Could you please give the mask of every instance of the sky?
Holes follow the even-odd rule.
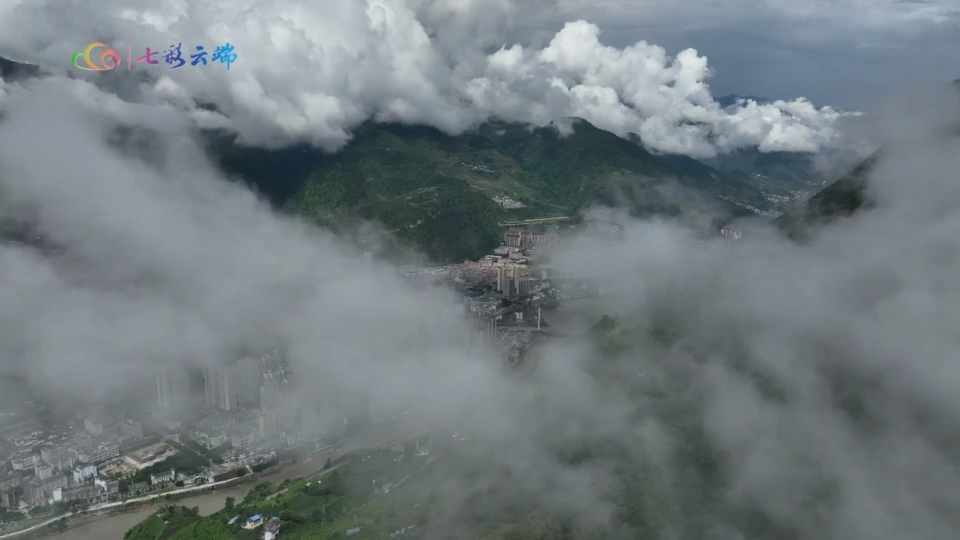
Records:
[[[656,151],[706,157],[748,146],[767,151],[816,152],[845,146],[844,124],[881,97],[905,84],[952,81],[957,59],[957,2],[925,3],[840,1],[828,5],[742,2],[669,3],[485,0],[369,0],[362,2],[221,0],[200,5],[170,0],[165,4],[108,0],[89,2],[32,2],[5,0],[0,6],[0,55],[41,64],[53,72],[87,81],[131,99],[188,110],[198,125],[234,129],[245,143],[276,147],[304,141],[334,152],[346,144],[356,126],[369,119],[430,125],[457,134],[493,117],[543,126],[576,115],[619,135],[638,134],[646,147]],[[138,57],[147,46],[159,51],[178,43],[185,58],[202,42],[211,48],[230,41],[239,55],[229,74],[223,64],[172,69],[163,60],[157,67],[133,62],[133,72],[80,72],[66,60],[96,38],[126,55],[129,46]],[[723,109],[713,98],[733,92],[776,99],[763,105],[746,102]]]
[[[940,82],[960,77],[960,3],[955,0],[909,1],[880,0],[876,1],[851,0],[798,2],[721,0],[677,3],[618,0],[593,2],[563,1],[564,12],[581,16],[600,24],[611,44],[619,45],[644,38],[673,52],[691,46],[707,56],[717,73],[710,83],[716,95],[736,94],[778,98],[804,96],[816,103],[852,108],[863,106],[882,93],[899,90],[907,81]]]

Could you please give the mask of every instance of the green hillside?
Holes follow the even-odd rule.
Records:
[[[634,142],[600,129],[585,121],[577,119],[572,126],[573,132],[565,137],[552,128],[530,129],[519,124],[489,123],[480,128],[480,133],[499,150],[548,183],[569,207],[580,208],[593,202],[612,204],[627,201],[633,213],[640,215],[655,213],[677,214],[683,211],[676,200],[672,200],[656,187],[672,181],[693,191],[742,204],[763,203],[758,200],[759,192],[750,186],[745,186],[737,179],[719,172],[695,160],[681,156],[661,156],[653,154]],[[736,213],[736,207],[729,203],[723,204],[727,212]]]
[[[512,160],[498,152],[480,137],[450,137],[428,128],[370,124],[360,129],[352,143],[342,151],[327,158],[309,174],[297,193],[283,204],[285,208],[322,224],[332,224],[355,217],[376,220],[397,237],[417,246],[435,260],[457,260],[482,255],[497,245],[502,232],[498,224],[505,220],[567,215],[570,210],[550,187]],[[524,204],[524,208],[506,210],[493,201],[493,196],[505,196]]]
[[[839,218],[849,216],[862,207],[871,203],[866,194],[867,177],[879,156],[875,154],[847,174],[800,205],[783,214],[774,222],[777,227],[787,233],[792,239],[806,239],[812,231]]]
[[[624,207],[634,215],[700,213],[704,205],[725,216],[750,213],[745,207],[770,208],[761,184],[752,182],[745,175],[722,173],[690,158],[658,156],[627,140],[578,120],[568,137],[551,128],[532,129],[520,124],[491,122],[470,133],[451,137],[432,128],[368,123],[356,131],[354,139],[342,151],[331,155],[305,148],[272,151],[238,147],[226,136],[211,137],[211,149],[226,171],[241,177],[279,206],[321,224],[334,227],[360,218],[377,221],[402,242],[414,245],[435,260],[448,261],[479,257],[500,242],[503,221],[571,215],[594,203]],[[503,208],[492,197],[505,197],[524,205],[520,208]]]
[[[738,150],[703,160],[705,164],[729,174],[738,172],[750,176],[752,181],[769,193],[780,194],[787,194],[792,191],[800,190],[819,189],[830,179],[816,169],[812,154],[787,152],[761,152],[755,148]]]

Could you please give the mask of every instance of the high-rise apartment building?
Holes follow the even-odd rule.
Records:
[[[237,406],[237,398],[230,370],[221,368],[209,368],[204,370],[205,388],[205,394],[206,402],[223,410],[234,410]]]
[[[260,399],[260,389],[262,377],[265,367],[265,359],[256,357],[246,357],[240,359],[229,368],[233,391],[237,397],[237,403],[244,404],[250,406],[255,406],[259,405]]]
[[[272,410],[268,410],[260,413],[259,418],[259,426],[260,436],[265,439],[268,439],[276,435],[278,431],[278,415],[276,411]]]
[[[498,292],[504,293],[508,293],[507,288],[507,282],[510,276],[510,268],[502,266],[497,269],[497,288]]]
[[[189,376],[185,370],[181,368],[172,368],[163,370],[157,372],[156,377],[157,403],[160,410],[170,410],[183,404],[184,400],[188,397],[190,390]]]

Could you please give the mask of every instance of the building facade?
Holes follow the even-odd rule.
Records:
[[[226,411],[232,410],[237,407],[237,399],[231,375],[229,369],[215,368],[209,368],[204,370],[205,392],[205,399],[208,404],[219,408]]]
[[[181,368],[173,368],[159,371],[156,374],[157,407],[162,411],[167,411],[178,408],[183,404],[183,400],[188,396],[190,387],[189,376],[185,370]]]

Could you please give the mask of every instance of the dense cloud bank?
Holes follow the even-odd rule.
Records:
[[[956,536],[960,506],[960,406],[956,331],[960,318],[960,186],[956,173],[960,168],[960,95],[938,90],[892,102],[874,125],[885,146],[870,177],[870,195],[878,206],[824,229],[806,245],[797,245],[761,228],[729,248],[716,251],[683,248],[682,235],[669,224],[627,224],[626,242],[605,245],[592,241],[577,246],[558,262],[582,275],[597,274],[596,260],[603,260],[604,282],[618,294],[605,301],[607,311],[621,314],[622,323],[645,331],[667,328],[668,345],[640,341],[622,355],[620,368],[624,376],[642,370],[656,391],[696,397],[710,441],[726,459],[728,482],[723,494],[728,502],[751,505],[801,538],[889,539],[908,538],[947,539]]]
[[[690,48],[672,56],[662,48],[641,40],[623,50],[602,44],[599,27],[582,20],[565,24],[544,47],[519,45],[509,32],[518,24],[553,6],[553,2],[402,0],[283,2],[142,3],[136,7],[108,0],[89,3],[12,2],[0,7],[0,55],[37,63],[55,71],[98,82],[128,98],[153,104],[166,103],[191,111],[201,125],[234,128],[247,143],[272,146],[306,141],[334,151],[349,141],[351,131],[367,119],[432,125],[449,133],[461,132],[492,117],[543,125],[575,115],[623,136],[635,132],[651,150],[705,156],[753,145],[765,151],[785,150],[811,152],[838,144],[837,122],[848,114],[801,99],[761,104],[749,101],[724,109],[713,98],[706,82],[712,73],[705,56]],[[162,51],[181,42],[185,60],[198,44],[210,50],[228,41],[236,47],[238,58],[228,74],[223,64],[170,69],[160,56],[154,67],[133,61],[133,72],[125,68],[128,45],[137,58],[146,47]],[[122,54],[121,68],[111,73],[82,72],[70,66],[70,57],[97,39]],[[220,114],[210,114],[208,105],[215,104]]]
[[[192,140],[187,126],[166,116],[142,117],[141,128],[154,130],[153,135],[117,143],[113,122],[71,95],[53,80],[10,95],[5,119],[0,126],[0,213],[29,217],[47,240],[66,249],[56,257],[42,256],[28,246],[4,245],[0,248],[0,353],[4,377],[16,373],[63,396],[93,399],[113,393],[165,366],[210,366],[236,357],[242,351],[260,351],[281,345],[289,349],[313,395],[332,405],[358,387],[389,387],[387,394],[409,396],[416,382],[428,372],[457,386],[457,379],[482,380],[461,352],[457,323],[437,315],[453,302],[445,294],[419,291],[404,283],[395,270],[370,263],[354,248],[329,234],[273,213],[268,205],[240,186],[221,179]],[[427,325],[441,338],[411,341]],[[456,350],[458,362],[446,361]]]

